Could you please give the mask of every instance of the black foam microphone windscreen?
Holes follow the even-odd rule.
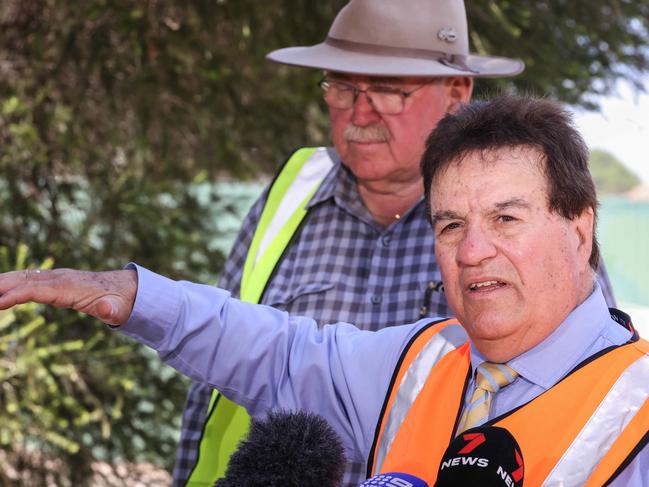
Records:
[[[437,480],[435,487],[454,487],[474,485],[484,487],[522,487],[524,478],[524,466],[522,453],[520,447],[515,439],[509,431],[503,428],[490,426],[483,426],[470,429],[457,436],[450,444],[446,450],[439,467]]]
[[[216,482],[215,487],[299,487],[337,487],[341,485],[345,464],[345,456],[341,439],[328,423],[320,416],[302,411],[296,412],[279,411],[270,413],[264,419],[252,419],[249,433],[231,457],[224,477]]]

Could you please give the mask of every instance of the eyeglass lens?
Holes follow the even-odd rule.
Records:
[[[355,101],[356,96],[367,96],[371,104],[377,112],[385,114],[398,114],[403,110],[404,104],[404,96],[402,92],[389,87],[375,86],[371,86],[363,91],[352,85],[330,81],[328,81],[326,85],[324,96],[325,100],[329,106],[339,109],[348,109],[352,107]]]

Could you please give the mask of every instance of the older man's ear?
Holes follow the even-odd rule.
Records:
[[[462,104],[466,104],[470,101],[474,84],[472,77],[451,77],[449,78],[445,78],[445,82],[448,86],[449,92],[447,112],[454,113],[459,109]]]

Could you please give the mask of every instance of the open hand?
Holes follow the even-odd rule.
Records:
[[[100,272],[91,272],[68,269],[40,270],[41,269],[7,272],[0,275],[0,309],[6,309],[18,304],[34,302],[80,311],[95,317],[106,323],[119,325],[127,321],[133,306],[137,290],[137,274],[134,269]]]

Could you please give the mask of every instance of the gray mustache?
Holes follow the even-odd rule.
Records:
[[[343,135],[345,140],[351,142],[385,142],[390,140],[390,134],[388,130],[385,126],[379,124],[375,124],[361,127],[350,123],[345,129]]]

